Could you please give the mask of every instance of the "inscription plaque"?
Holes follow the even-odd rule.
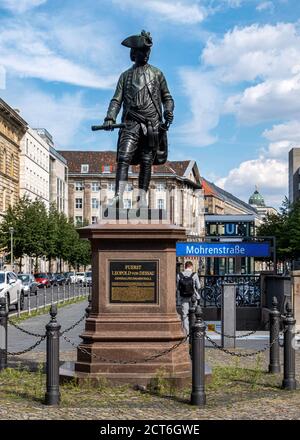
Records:
[[[157,303],[158,272],[158,261],[110,261],[109,271],[110,279],[110,303]]]

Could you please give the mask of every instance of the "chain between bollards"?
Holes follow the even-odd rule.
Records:
[[[195,312],[196,321],[192,329],[192,383],[191,404],[198,406],[204,406],[206,402],[205,385],[205,334],[206,326],[203,320],[203,315],[201,307],[198,305]]]
[[[280,340],[279,342],[280,328],[281,314],[278,308],[278,300],[274,295],[272,302],[272,308],[269,314],[270,326],[270,344],[275,341],[270,347],[269,356],[269,373],[275,374],[280,372]]]
[[[50,312],[51,317],[51,321],[46,325],[47,345],[46,360],[46,372],[47,376],[46,380],[46,384],[45,405],[58,405],[60,401],[59,380],[59,347],[60,329],[61,327],[58,323],[56,319],[57,313],[57,305],[51,305]]]
[[[282,388],[288,390],[296,390],[297,386],[295,375],[295,349],[293,346],[293,341],[295,334],[295,328],[296,320],[294,319],[292,307],[289,301],[286,306],[286,314],[283,319],[284,329],[284,373],[283,377]]]
[[[8,317],[8,313],[6,301],[6,298],[0,298],[0,371],[6,368],[7,368],[7,331]]]

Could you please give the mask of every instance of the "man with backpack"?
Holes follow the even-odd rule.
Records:
[[[193,265],[192,261],[187,261],[185,264],[185,270],[181,272],[177,275],[177,293],[180,299],[181,305],[181,315],[183,327],[186,334],[190,333],[189,332],[189,308],[191,299],[194,294],[197,300],[200,299],[199,292],[201,286],[197,272],[193,272]]]

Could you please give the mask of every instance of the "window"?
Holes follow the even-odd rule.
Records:
[[[88,173],[89,171],[89,165],[87,164],[81,164],[81,173]]]
[[[6,151],[4,148],[3,153],[3,158],[2,169],[3,173],[6,173]]]
[[[92,188],[92,192],[98,192],[100,190],[100,186],[99,182],[92,182],[91,186]]]
[[[76,226],[82,225],[83,221],[82,220],[82,216],[76,216],[75,219]]]
[[[123,200],[124,208],[127,209],[131,209],[132,205],[132,203],[131,199],[125,199]]]
[[[82,198],[76,198],[75,201],[75,205],[76,209],[82,209],[83,205],[82,200]]]
[[[84,185],[83,187],[83,183],[82,181],[78,181],[76,182],[75,183],[75,190],[78,191],[83,191]]]
[[[12,153],[11,157],[10,170],[10,174],[13,178],[14,174],[14,156]]]
[[[98,217],[96,216],[92,216],[92,224],[97,224],[98,222]]]
[[[160,209],[164,209],[165,202],[164,199],[158,199],[157,202],[157,208]]]
[[[105,173],[110,173],[111,171],[111,166],[109,165],[103,165],[102,168],[102,172]]]
[[[133,191],[133,185],[131,184],[127,184],[126,187],[126,191],[128,192]]]
[[[107,189],[109,191],[115,191],[115,183],[110,182],[109,184],[108,182]]]
[[[99,200],[95,198],[92,198],[92,208],[94,209],[98,209],[99,207]]]
[[[159,192],[165,191],[165,184],[163,183],[158,183],[156,186],[156,190]]]

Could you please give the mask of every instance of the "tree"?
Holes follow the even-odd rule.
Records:
[[[27,198],[23,196],[14,207],[9,207],[0,225],[0,248],[4,248],[8,254],[10,251],[10,235],[9,228],[14,227],[14,256],[20,259],[20,270],[22,266],[22,259],[23,255],[27,255],[36,259],[35,269],[38,270],[37,264],[39,258],[46,256],[49,262],[49,267],[52,258],[60,258],[60,271],[62,271],[62,260],[67,261],[75,267],[82,265],[87,266],[91,260],[90,243],[80,239],[72,220],[67,218],[64,213],[59,212],[53,203],[48,212],[43,202],[39,200],[31,201]]]
[[[296,259],[300,257],[300,200],[291,205],[286,197],[280,208],[279,213],[275,214],[269,214],[264,221],[264,223],[258,228],[257,235],[262,236],[275,236],[277,248],[277,256],[279,260],[286,262]]]

